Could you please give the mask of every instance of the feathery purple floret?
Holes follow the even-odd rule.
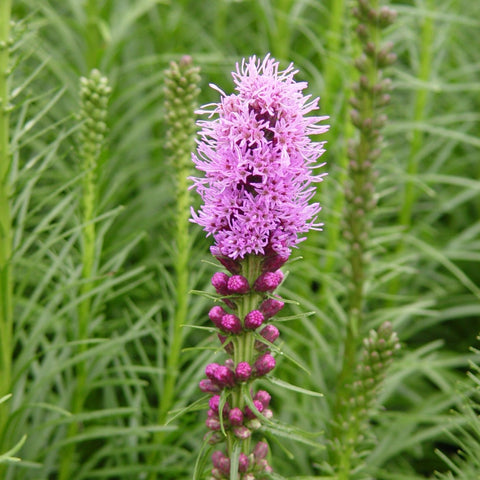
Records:
[[[317,222],[316,216],[320,210],[319,203],[309,203],[315,192],[313,184],[321,181],[324,174],[314,174],[318,159],[324,151],[322,142],[313,142],[308,135],[324,133],[329,126],[317,124],[328,117],[306,116],[317,109],[318,100],[301,94],[308,84],[294,81],[295,71],[292,64],[285,71],[279,71],[279,63],[268,55],[261,61],[254,56],[238,65],[233,75],[237,93],[227,96],[223,91],[220,103],[204,107],[197,113],[208,113],[210,118],[197,123],[201,127],[197,153],[192,157],[197,169],[206,175],[193,178],[194,186],[204,202],[198,212],[192,212],[192,221],[202,226],[206,232],[214,238],[213,255],[241,259],[250,254],[262,255],[271,251],[288,258],[291,248],[304,238],[298,237],[310,229],[320,229],[322,224]]]

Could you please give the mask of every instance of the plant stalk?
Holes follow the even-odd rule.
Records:
[[[0,5],[0,398],[11,392],[12,343],[13,315],[12,260],[12,223],[10,205],[10,182],[9,177],[11,166],[11,158],[9,148],[9,128],[10,112],[8,80],[10,74],[9,65],[9,53],[11,6],[11,0],[1,0]],[[6,401],[0,404],[0,448],[4,449],[6,445],[6,427],[8,422],[9,410]],[[3,477],[2,468],[0,465],[0,477]]]

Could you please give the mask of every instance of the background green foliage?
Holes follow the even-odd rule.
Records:
[[[306,318],[280,324],[282,348],[307,367],[308,374],[286,359],[278,361],[277,378],[326,395],[321,399],[276,386],[271,388],[276,418],[315,435],[293,442],[293,434],[271,437],[274,470],[286,477],[328,476],[326,449],[336,377],[340,368],[346,320],[345,247],[340,228],[346,160],[346,141],[353,133],[347,117],[349,89],[356,76],[350,62],[357,53],[350,0],[212,0],[204,3],[196,0],[18,0],[13,4],[11,102],[14,106],[11,121],[14,309],[12,395],[7,401],[11,411],[0,454],[4,453],[28,435],[15,463],[8,459],[5,479],[56,479],[63,452],[74,446],[70,480],[102,478],[119,479],[146,478],[148,471],[164,479],[189,479],[205,433],[203,404],[195,403],[201,396],[196,386],[217,345],[207,332],[185,328],[173,410],[193,406],[166,426],[157,424],[175,315],[175,288],[176,174],[165,150],[164,71],[170,61],[189,53],[202,70],[201,103],[217,100],[219,94],[207,87],[211,81],[228,93],[233,89],[229,73],[242,57],[269,52],[286,66],[292,60],[313,96],[320,96],[322,112],[331,116],[326,159],[329,176],[318,191],[326,231],[311,234],[300,247],[280,293],[293,302],[288,313],[315,312]],[[480,3],[467,0],[413,0],[391,3],[399,18],[386,33],[399,59],[390,71],[394,84],[377,187],[379,202],[374,221],[365,331],[391,320],[403,346],[391,370],[379,399],[386,408],[373,418],[365,443],[365,466],[363,477],[391,480],[429,478],[442,471],[442,478],[479,479],[478,372],[467,379],[469,361],[479,362],[478,351],[469,351],[480,329],[480,166],[478,152],[480,145]],[[109,80],[111,88],[106,147],[101,155],[95,216],[96,236],[93,289],[82,288],[82,169],[78,146],[79,79],[97,67]],[[193,224],[189,289],[208,289],[214,266],[207,264],[209,241]],[[78,348],[78,307],[86,290],[91,305],[86,348]],[[188,297],[188,324],[206,325],[208,299]],[[88,366],[83,412],[71,414],[79,364]],[[79,426],[74,436],[66,436],[73,421]],[[471,385],[458,394],[458,381]],[[457,460],[458,445],[467,452]]]

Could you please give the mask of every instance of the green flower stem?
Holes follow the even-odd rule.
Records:
[[[199,68],[194,66],[191,56],[183,56],[179,63],[171,62],[170,66],[165,72],[165,105],[167,129],[165,145],[169,153],[169,160],[176,173],[176,198],[174,252],[173,264],[175,275],[175,311],[170,324],[170,340],[166,356],[162,390],[159,396],[157,420],[160,425],[165,424],[175,400],[176,384],[180,372],[181,360],[180,356],[184,338],[182,326],[188,323],[189,269],[191,242],[189,227],[191,197],[189,191],[189,177],[191,165],[191,151],[194,145],[194,135],[195,131],[194,112],[199,91],[198,85],[200,81]],[[168,434],[164,432],[156,432],[152,442],[157,445],[163,444]],[[154,450],[147,460],[149,465],[157,465],[160,454],[159,450]],[[150,480],[156,479],[156,473],[152,471],[149,476]]]
[[[334,413],[332,457],[339,480],[347,480],[351,476],[353,457],[352,443],[356,442],[360,434],[360,424],[355,424],[355,418],[350,422],[348,402],[352,396],[352,383],[355,381],[358,349],[363,332],[365,297],[365,284],[368,278],[367,266],[368,242],[372,222],[369,215],[376,205],[374,195],[375,173],[373,169],[373,163],[380,153],[381,136],[380,131],[386,121],[386,117],[380,114],[381,108],[388,103],[389,97],[385,92],[388,88],[388,81],[383,78],[383,69],[394,61],[395,57],[390,51],[391,46],[380,47],[382,29],[393,22],[396,13],[385,7],[380,10],[378,0],[359,0],[354,13],[358,20],[357,32],[363,53],[355,60],[355,67],[359,70],[360,78],[353,88],[355,94],[351,101],[354,108],[351,113],[352,124],[358,129],[357,139],[350,141],[348,151],[349,163],[345,194],[346,208],[343,227],[348,246],[349,286],[347,301],[348,317],[342,367],[337,380],[336,397],[334,407]]]
[[[91,314],[91,299],[90,294],[93,288],[92,275],[95,258],[95,249],[96,239],[94,219],[94,210],[96,202],[96,184],[92,170],[88,170],[84,178],[83,193],[82,201],[83,205],[82,252],[82,285],[80,289],[80,295],[83,299],[78,305],[77,310],[78,330],[77,339],[80,343],[77,348],[77,355],[83,354],[87,349],[88,327]],[[87,366],[85,361],[80,361],[76,369],[76,382],[71,409],[72,414],[77,414],[82,411],[85,398],[85,389],[87,373]],[[71,443],[66,448],[62,455],[59,478],[61,480],[69,480],[75,448],[75,444]],[[72,422],[69,426],[66,438],[72,438],[79,432],[79,422]]]
[[[234,338],[234,353],[233,360],[235,366],[242,362],[248,362],[251,366],[254,362],[255,350],[255,335],[251,332],[247,332]],[[247,279],[250,286],[252,286],[261,273],[261,257],[250,255],[243,260],[241,267],[241,274]],[[251,311],[258,308],[262,298],[259,294],[252,290],[250,293],[242,296],[241,300],[238,304],[238,317],[243,321],[246,315]],[[245,406],[244,391],[249,391],[251,382],[247,383],[236,388],[231,392],[231,396],[229,404],[231,408],[239,408],[243,411]],[[227,457],[232,458],[234,446],[238,441],[231,432],[227,432]],[[248,438],[242,441],[242,452],[248,455],[250,451],[251,438]]]
[[[11,160],[9,148],[9,114],[10,110],[8,86],[9,68],[9,50],[10,32],[11,0],[1,0],[0,5],[0,398],[10,393],[11,383],[13,309],[12,270],[11,264],[12,254],[12,224],[10,208],[10,191],[9,176],[11,165]],[[6,440],[5,435],[5,430],[8,419],[8,408],[7,403],[3,401],[0,405],[0,447],[4,446]],[[2,471],[4,467],[0,467],[0,477],[3,477]]]
[[[190,238],[189,234],[190,198],[188,187],[188,171],[182,170],[177,174],[177,199],[176,252],[174,265],[176,278],[176,307],[171,338],[166,366],[165,383],[160,402],[158,420],[160,424],[165,423],[169,411],[173,403],[175,391],[175,384],[179,373],[180,353],[183,340],[183,334],[182,325],[187,324],[188,302],[188,294],[189,290],[188,283],[189,278],[188,265],[190,258]]]
[[[98,11],[98,0],[87,0],[85,8],[87,18],[87,22],[85,36],[87,46],[86,49],[86,62],[88,71],[89,71],[95,68],[99,68],[100,62],[101,51],[99,47],[102,43],[102,36],[100,27],[101,21]]]
[[[105,122],[107,113],[107,104],[110,91],[106,78],[102,76],[98,70],[93,70],[88,78],[81,78],[81,88],[82,106],[80,118],[83,122],[80,132],[80,150],[79,155],[82,161],[82,170],[84,174],[82,185],[81,209],[82,221],[81,247],[82,251],[82,268],[80,294],[81,299],[77,307],[77,330],[75,339],[78,343],[76,354],[81,355],[87,351],[87,344],[89,325],[92,315],[91,294],[94,287],[96,246],[97,241],[95,221],[98,192],[98,163],[106,128]],[[76,367],[76,383],[73,393],[71,409],[74,415],[82,412],[86,395],[87,375],[87,362],[83,359]],[[65,447],[61,457],[59,476],[59,480],[68,480],[71,475],[71,470],[74,463],[75,443],[73,442]],[[66,437],[71,440],[78,432],[80,427],[78,422],[70,422]]]

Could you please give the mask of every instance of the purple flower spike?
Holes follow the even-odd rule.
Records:
[[[228,295],[228,290],[227,286],[229,278],[225,273],[221,272],[216,272],[212,277],[211,282],[214,287],[216,291],[219,295]]]
[[[265,375],[275,368],[276,362],[274,357],[270,353],[265,353],[258,358],[255,362],[254,366],[254,370],[257,376],[261,376]]]
[[[223,316],[221,321],[220,328],[224,331],[233,334],[239,334],[242,330],[242,324],[239,318],[232,314],[227,314]]]
[[[209,313],[209,317],[210,319],[218,329],[220,327],[223,316],[227,313],[222,307],[218,306],[215,306],[210,309]]]
[[[264,315],[266,319],[270,318],[277,314],[284,306],[284,302],[277,299],[271,298],[267,298],[260,306],[260,310]]]
[[[252,369],[248,362],[240,362],[237,366],[235,372],[236,379],[240,382],[244,382],[248,380],[250,378],[252,371]]]
[[[264,316],[261,311],[257,310],[252,310],[252,311],[248,313],[245,317],[244,324],[245,328],[248,329],[254,330],[261,326],[264,321]]]
[[[229,293],[240,294],[245,294],[249,292],[250,288],[249,284],[247,279],[241,275],[232,275],[228,280],[227,286]]]
[[[292,64],[283,71],[279,70],[279,63],[268,55],[262,61],[253,56],[238,66],[233,76],[237,93],[230,95],[221,92],[221,103],[203,107],[197,113],[209,114],[210,118],[198,121],[200,139],[194,160],[197,170],[204,173],[203,177],[193,178],[194,187],[204,201],[200,211],[192,213],[192,220],[213,236],[215,243],[211,250],[213,255],[238,260],[250,254],[258,255],[275,254],[285,258],[289,256],[291,249],[303,239],[301,235],[312,228],[321,229],[321,224],[315,221],[320,209],[319,203],[309,203],[314,193],[313,184],[322,181],[324,174],[313,174],[318,165],[317,161],[324,151],[323,143],[313,142],[308,136],[324,133],[329,128],[318,123],[328,117],[306,116],[317,109],[318,100],[301,94],[308,84],[294,81],[295,70]]]
[[[243,423],[244,418],[243,413],[240,408],[236,407],[232,409],[231,409],[229,413],[229,420],[231,425],[234,426],[241,426]]]
[[[261,275],[255,282],[254,287],[256,291],[263,292],[272,292],[279,286],[283,279],[283,274],[279,271],[274,272],[267,272]]]

